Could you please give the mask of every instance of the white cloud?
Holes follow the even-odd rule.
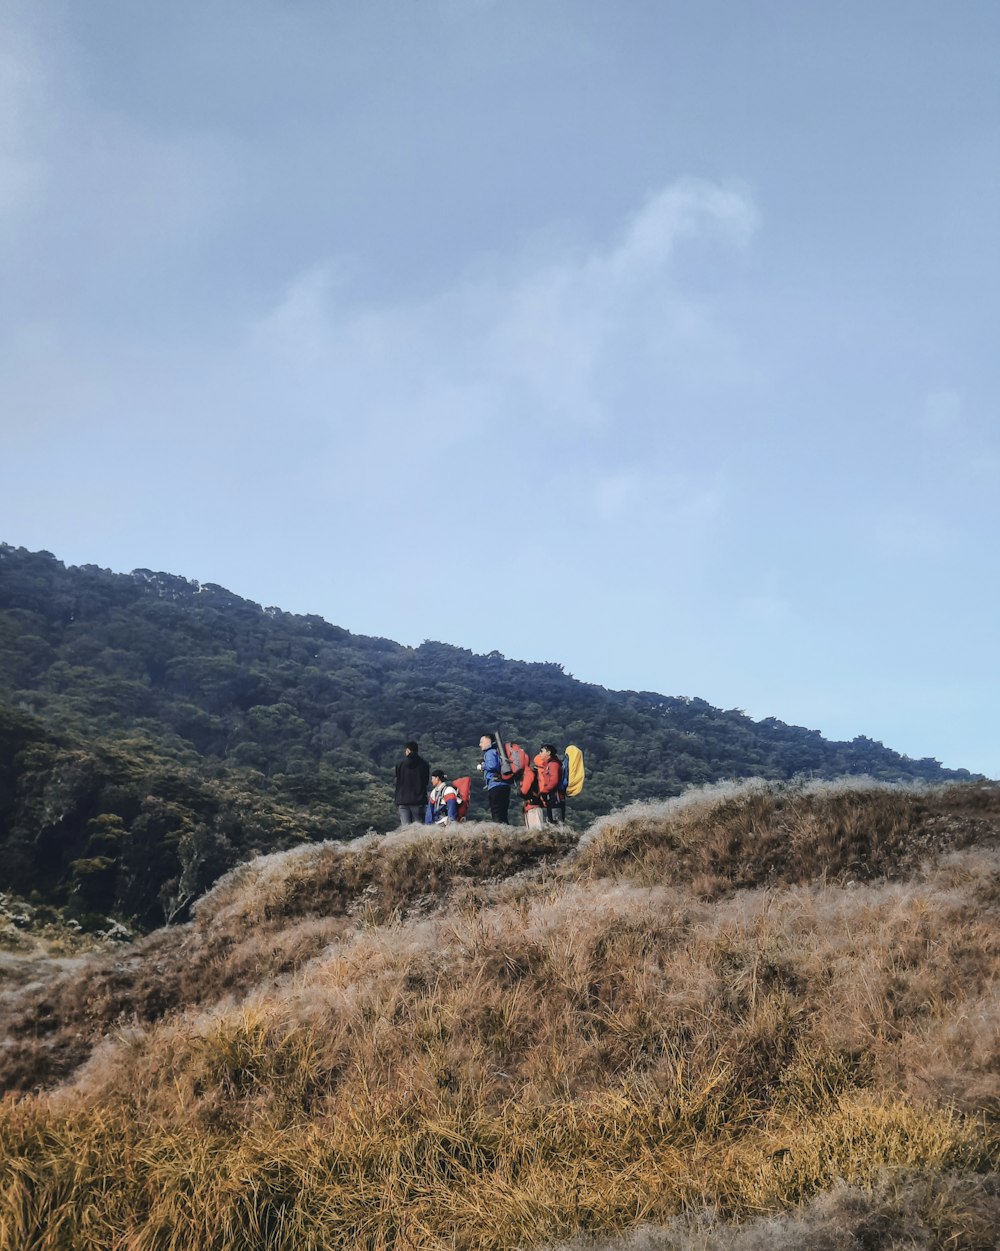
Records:
[[[294,278],[267,315],[250,327],[248,343],[259,368],[275,370],[277,386],[293,389],[299,404],[318,414],[351,410],[355,427],[376,440],[415,421],[431,438],[472,439],[485,423],[535,436],[562,430],[605,431],[628,425],[635,417],[616,397],[626,377],[633,392],[655,397],[697,352],[709,355],[727,339],[710,314],[673,282],[669,263],[685,239],[701,234],[727,245],[744,246],[756,227],[756,211],[746,194],[687,178],[654,195],[604,248],[486,278],[471,278],[423,302],[372,309],[351,308],[348,288],[337,265],[323,263]],[[613,508],[618,488],[598,488],[603,508]]]
[[[336,281],[335,267],[330,264],[320,264],[296,277],[288,286],[273,309],[250,328],[250,346],[272,352],[293,368],[306,369],[322,363],[330,352]]]
[[[596,262],[625,283],[641,282],[668,263],[678,243],[685,238],[703,233],[707,230],[718,232],[740,246],[748,243],[760,224],[757,211],[746,193],[692,178],[685,178],[658,192],[636,213],[619,243],[606,260]]]

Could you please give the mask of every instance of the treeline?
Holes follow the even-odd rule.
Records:
[[[337,818],[325,804],[302,806],[269,792],[251,775],[231,775],[180,762],[141,737],[91,738],[50,730],[37,719],[0,704],[0,889],[64,907],[88,927],[99,928],[114,916],[148,929],[186,913],[188,905],[225,871],[257,851],[286,848],[307,839],[321,839],[337,828]]]
[[[615,691],[576,681],[556,663],[523,663],[430,641],[416,648],[350,633],[315,616],[298,616],[259,606],[216,586],[144,569],[122,576],[91,565],[68,569],[53,556],[0,544],[0,691],[3,762],[0,766],[0,846],[8,889],[151,925],[176,912],[236,860],[304,838],[343,837],[392,826],[391,771],[404,740],[415,736],[425,757],[456,774],[474,770],[479,733],[497,724],[524,742],[576,742],[586,750],[589,783],[574,812],[580,824],[633,799],[659,799],[719,777],[866,774],[886,780],[968,778],[929,759],[912,761],[869,739],[829,743],[817,732],[715,708],[701,699]]]

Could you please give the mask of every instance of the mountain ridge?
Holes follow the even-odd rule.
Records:
[[[937,782],[971,778],[969,771],[945,769],[934,759],[913,760],[862,736],[843,744],[772,717],[755,722],[737,709],[721,710],[696,697],[613,690],[573,678],[557,663],[521,661],[429,640],[416,647],[351,632],[316,615],[292,614],[248,600],[221,587],[143,568],[121,575],[92,565],[66,566],[53,555],[0,544],[0,737],[6,749],[0,784],[0,847],[16,850],[16,890],[73,906],[78,913],[132,919],[147,927],[182,910],[221,873],[246,856],[323,838],[346,838],[393,827],[392,768],[406,739],[419,738],[424,756],[453,775],[474,772],[479,734],[498,725],[521,742],[577,742],[588,756],[588,786],[572,812],[578,826],[634,800],[664,800],[688,787],[737,777],[854,776]]]

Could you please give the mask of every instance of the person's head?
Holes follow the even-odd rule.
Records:
[[[540,745],[539,756],[543,757],[546,762],[550,760],[558,759],[558,753],[556,747],[550,743]]]
[[[441,769],[436,769],[431,772],[430,777],[435,786],[449,781],[447,774]]]
[[[492,745],[492,736],[488,734],[483,734],[479,741],[479,748],[484,751]]]
[[[418,754],[418,743],[412,740],[404,743],[404,751],[406,755],[414,754],[413,755]]]

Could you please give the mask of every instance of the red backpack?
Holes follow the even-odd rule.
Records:
[[[498,731],[495,737],[495,743],[500,759],[500,775],[503,780],[512,784],[520,781],[520,777],[524,770],[530,766],[529,753],[526,749],[515,743],[505,743]]]
[[[495,736],[500,758],[500,772],[502,779],[518,789],[523,796],[529,795],[535,785],[536,775],[531,763],[529,750],[516,743],[504,743],[499,733]]]
[[[454,779],[451,783],[458,795],[457,810],[457,821],[465,821],[469,807],[471,787],[471,777],[466,777]]]

